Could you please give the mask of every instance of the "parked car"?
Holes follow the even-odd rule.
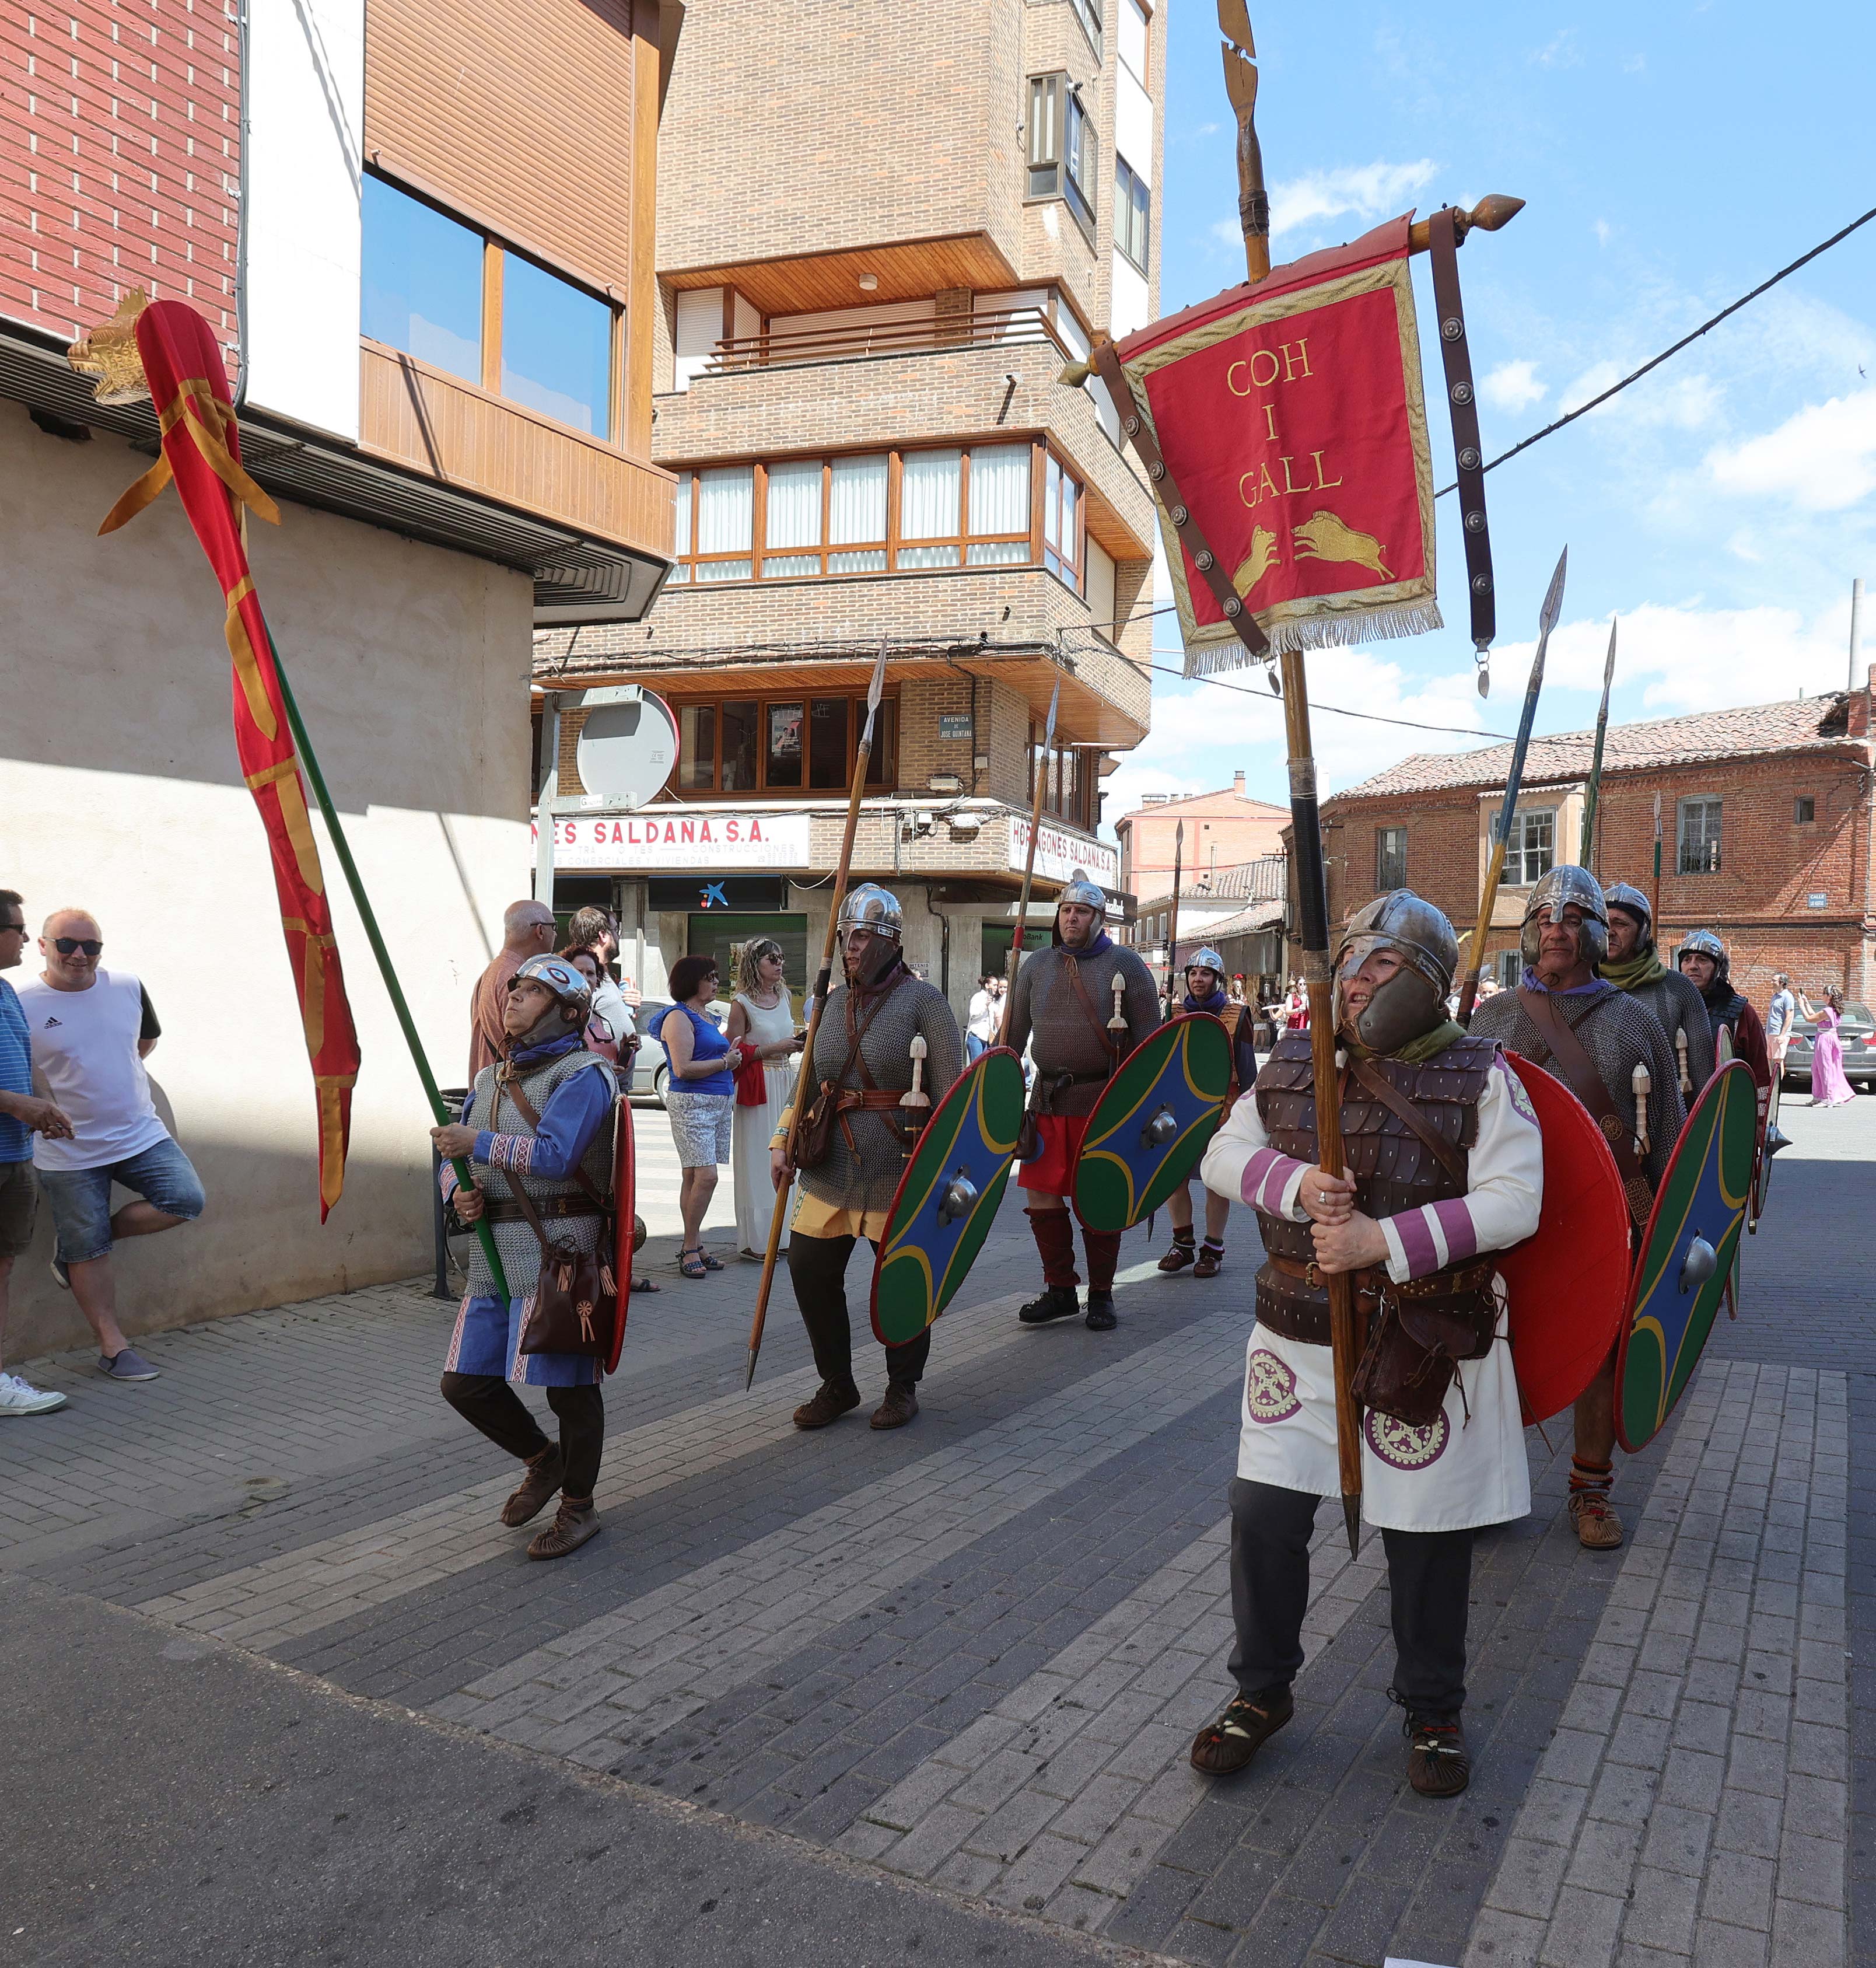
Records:
[[[1845,1077],[1858,1091],[1867,1091],[1876,1086],[1876,1018],[1868,1005],[1860,1002],[1846,1002],[1839,1031]],[[1810,1086],[1815,1021],[1800,1016],[1794,1023],[1793,1039],[1784,1062],[1783,1085]]]
[[[649,1096],[663,1107],[670,1076],[665,1049],[655,1033],[664,1014],[671,1008],[671,1001],[646,998],[634,1011],[632,1017],[641,1041],[634,1060],[630,1093],[634,1096]],[[707,1014],[721,1031],[726,1027],[730,1006],[719,999],[707,1008]]]

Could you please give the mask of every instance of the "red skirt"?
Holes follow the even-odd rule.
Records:
[[[1037,1160],[1018,1165],[1017,1185],[1025,1189],[1066,1197],[1072,1195],[1076,1169],[1089,1116],[1038,1115],[1036,1124],[1043,1151]]]

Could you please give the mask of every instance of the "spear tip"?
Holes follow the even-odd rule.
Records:
[[[1360,1494],[1344,1492],[1342,1497],[1344,1523],[1351,1559],[1358,1555],[1361,1504]]]

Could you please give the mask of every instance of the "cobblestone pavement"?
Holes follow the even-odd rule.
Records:
[[[1840,1111],[1789,1110],[1771,1215],[1747,1250],[1739,1320],[1722,1327],[1678,1415],[1619,1481],[1629,1542],[1611,1557],[1582,1552],[1563,1513],[1568,1425],[1531,1433],[1532,1516],[1480,1535],[1475,1565],[1467,1718],[1476,1781],[1457,1804],[1431,1805],[1407,1790],[1379,1539],[1351,1559],[1322,1511],[1297,1717],[1240,1780],[1208,1785],[1185,1762],[1187,1743],[1229,1694],[1225,1518],[1255,1235],[1240,1215],[1218,1283],[1159,1277],[1143,1232],[1124,1247],[1118,1333],[1017,1324],[1036,1261],[1013,1196],[969,1288],[939,1327],[917,1422],[878,1435],[859,1416],[808,1436],[787,1419],[815,1379],[784,1272],[754,1392],[742,1389],[754,1268],[741,1265],[635,1302],[622,1373],[608,1385],[603,1536],[565,1565],[532,1566],[494,1514],[513,1471],[442,1405],[435,1383],[453,1312],[415,1282],[180,1330],[147,1342],[163,1378],[134,1388],[100,1381],[84,1354],[30,1364],[33,1377],[73,1394],[60,1413],[0,1426],[0,1567],[175,1629],[176,1646],[224,1646],[308,1675],[407,1727],[435,1725],[782,1834],[800,1850],[1101,1947],[1204,1963],[1432,1962],[1469,1968],[1876,1960],[1876,1918],[1864,1900],[1876,1861],[1876,1591],[1871,1588],[1876,1357],[1870,1293],[1876,1099]],[[654,1230],[672,1242],[660,1181],[663,1116],[640,1112]],[[862,1390],[882,1379],[859,1314]]]

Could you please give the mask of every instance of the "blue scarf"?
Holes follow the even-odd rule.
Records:
[[[1613,991],[1616,987],[1599,976],[1594,976],[1587,983],[1562,991],[1553,991],[1541,982],[1534,969],[1527,967],[1523,974],[1522,988],[1554,995],[1595,996]]]
[[[1227,1007],[1227,997],[1225,991],[1221,987],[1203,1001],[1197,1000],[1189,992],[1184,995],[1182,1002],[1184,1010],[1192,1013],[1207,1012],[1222,1017]]]
[[[1086,946],[1072,949],[1061,940],[1059,929],[1053,933],[1054,946],[1069,956],[1079,959],[1098,955],[1113,947],[1111,938],[1105,929]]]
[[[584,1036],[578,1030],[571,1030],[564,1037],[557,1037],[514,1050],[507,1055],[511,1063],[519,1070],[531,1070],[584,1046]]]

